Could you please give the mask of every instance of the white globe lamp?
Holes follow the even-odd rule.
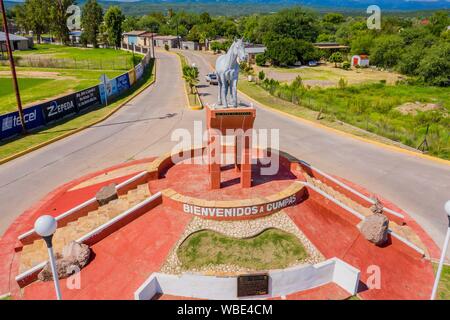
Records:
[[[42,237],[45,242],[47,246],[50,264],[52,272],[54,283],[57,300],[61,300],[62,298],[56,266],[56,260],[53,251],[52,239],[55,232],[57,228],[57,222],[55,218],[49,215],[44,215],[35,220],[34,230],[38,235]]]

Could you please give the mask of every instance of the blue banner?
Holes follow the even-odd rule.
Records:
[[[0,118],[0,139],[4,139],[10,137],[19,133],[22,131],[22,127],[18,111],[7,114],[1,115]],[[24,118],[27,130],[31,130],[38,127],[45,125],[45,120],[43,114],[42,109],[40,105],[31,107],[24,109]]]
[[[115,78],[117,85],[117,91],[118,93],[122,93],[124,91],[129,89],[130,87],[130,83],[128,73],[123,74]]]

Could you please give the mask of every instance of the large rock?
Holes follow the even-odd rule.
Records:
[[[84,244],[80,244],[74,241],[73,241],[67,245],[63,248],[62,255],[57,253],[56,257],[56,266],[58,277],[59,279],[63,279],[68,277],[73,274],[80,271],[89,262],[90,256],[90,250],[88,246]],[[38,275],[38,279],[42,281],[49,281],[53,280],[53,278],[50,264],[48,261],[43,269]]]
[[[378,246],[381,246],[385,244],[387,240],[387,237],[389,221],[385,215],[381,214],[374,214],[367,217],[360,223],[359,227],[361,232],[366,239],[371,242]]]
[[[111,184],[103,187],[97,192],[96,197],[97,200],[100,206],[105,205],[111,201],[117,199],[118,195],[116,189],[116,184]]]
[[[370,208],[370,210],[375,214],[383,214],[383,210],[384,206],[383,205],[379,200],[380,199],[376,198],[374,199],[374,203]]]

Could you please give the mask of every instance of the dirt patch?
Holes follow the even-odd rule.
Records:
[[[419,111],[422,112],[430,111],[437,110],[435,111],[443,110],[442,106],[438,104],[434,103],[423,103],[416,101],[415,103],[411,102],[405,103],[395,108],[396,110],[405,115],[416,115]]]
[[[59,80],[74,80],[78,79],[76,77],[68,76],[61,76],[58,72],[36,71],[17,71],[17,77],[34,78],[48,79]],[[10,71],[0,71],[0,77],[8,77],[11,75]]]

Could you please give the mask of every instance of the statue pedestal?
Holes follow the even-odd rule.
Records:
[[[236,108],[214,109],[207,107],[206,112],[208,135],[209,168],[210,176],[210,189],[220,189],[221,185],[221,175],[222,153],[226,153],[228,147],[222,145],[222,137],[227,136],[233,136],[234,146],[233,145],[235,171],[241,172],[240,182],[242,188],[247,188],[251,187],[252,181],[251,153],[252,147],[252,130],[254,121],[256,117],[256,110],[253,108]]]

